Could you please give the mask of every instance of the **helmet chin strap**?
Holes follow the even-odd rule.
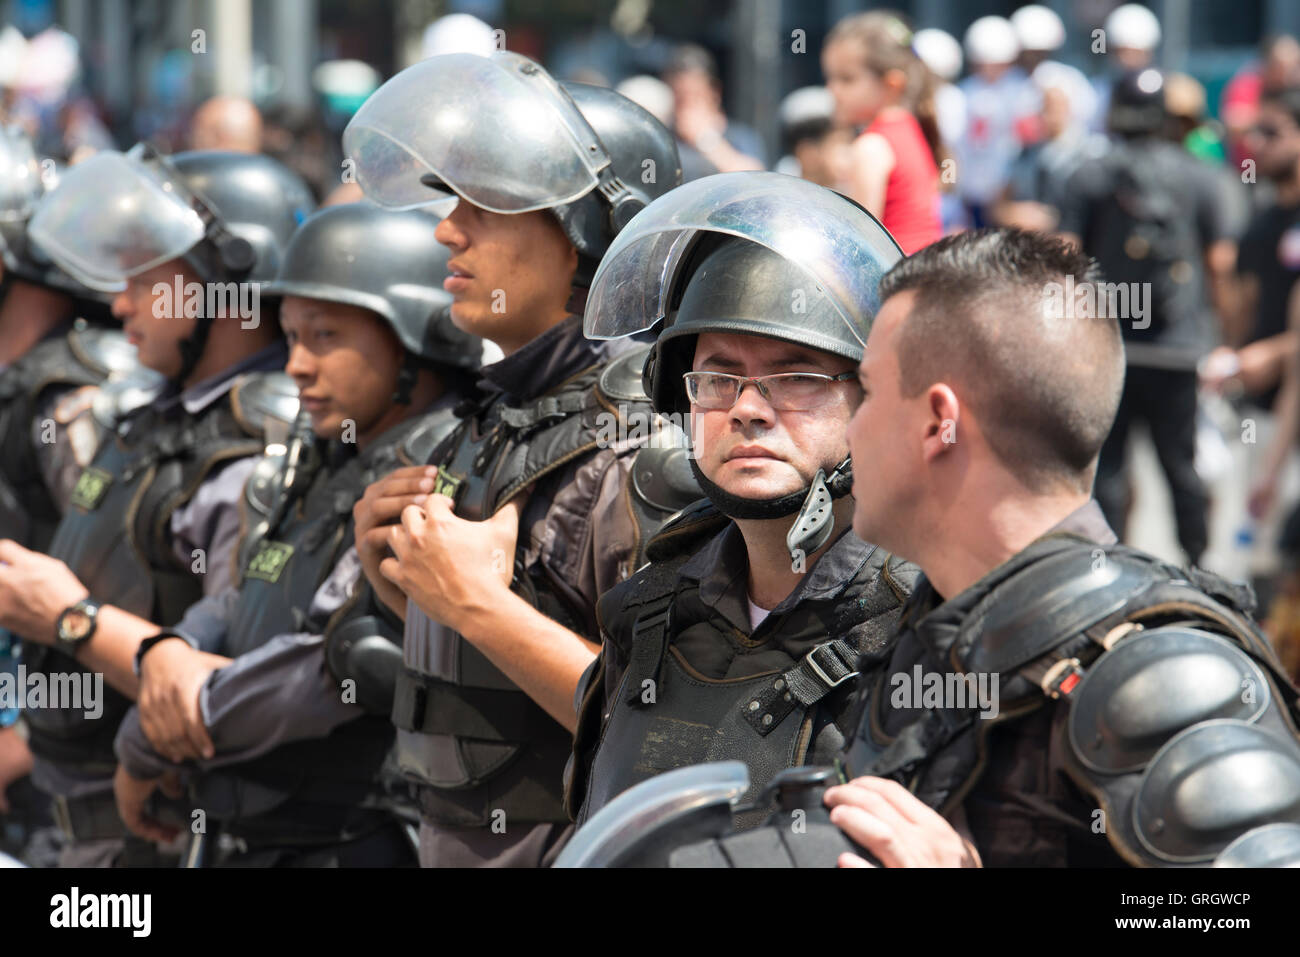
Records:
[[[793,561],[799,561],[825,544],[834,528],[834,515],[831,502],[850,493],[852,486],[851,460],[848,456],[827,476],[824,469],[819,469],[808,487],[792,493],[768,499],[747,499],[729,493],[705,476],[692,455],[689,466],[701,488],[712,503],[729,518],[744,520],[767,520],[797,515],[785,541]]]
[[[202,356],[208,340],[213,321],[211,317],[201,316],[196,319],[196,326],[190,335],[179,343],[179,349],[182,361],[181,368],[178,374],[173,381],[181,388],[197,366]]]
[[[417,380],[419,368],[415,357],[411,352],[406,352],[403,359],[403,364],[399,371],[391,401],[397,405],[409,405],[411,401],[411,395]]]

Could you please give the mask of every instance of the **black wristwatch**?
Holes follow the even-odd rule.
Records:
[[[160,642],[169,639],[175,639],[184,641],[189,644],[188,640],[181,635],[174,632],[165,631],[142,639],[133,660],[133,670],[137,677],[141,676],[142,661],[146,653]]]
[[[55,646],[70,656],[74,656],[77,647],[89,640],[95,633],[97,626],[97,618],[101,605],[89,597],[74,604],[62,612],[56,621],[56,641]]]

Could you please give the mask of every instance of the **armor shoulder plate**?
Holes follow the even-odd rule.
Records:
[[[643,389],[642,371],[651,347],[647,345],[636,347],[610,361],[603,369],[598,379],[597,388],[604,397],[615,402],[627,402],[632,401],[649,402],[650,398]]]
[[[435,450],[452,432],[460,419],[449,409],[428,413],[420,417],[416,425],[400,443],[398,454],[409,465],[421,465],[429,463]]]
[[[973,610],[964,628],[969,649],[960,649],[969,672],[1012,672],[1117,611],[1158,580],[1151,562],[1142,562],[1082,540],[1064,539],[1041,543],[1054,552],[1033,560],[1026,555],[1027,567],[998,584]],[[1044,629],[1043,622],[1052,622],[1052,627]]]
[[[299,390],[293,379],[283,372],[257,372],[243,377],[232,387],[230,395],[232,413],[240,425],[251,435],[264,438],[267,443],[285,443],[299,410]]]
[[[1134,864],[1164,866],[1208,864],[1248,831],[1270,824],[1300,824],[1300,736],[1288,711],[1293,702],[1240,643],[1196,628],[1169,625],[1130,632],[1094,662],[1070,696],[1066,756],[1070,776],[1106,810],[1108,839],[1124,858]]]
[[[271,514],[284,488],[283,475],[289,451],[277,449],[262,456],[254,467],[245,487],[245,498],[253,513],[265,517]]]
[[[103,428],[112,430],[131,413],[153,402],[166,388],[166,379],[156,372],[143,366],[138,366],[117,377],[106,381],[101,385],[92,402],[92,413],[95,419]]]
[[[135,350],[121,331],[95,328],[85,328],[72,330],[67,337],[72,354],[84,365],[104,378],[114,378],[126,375],[141,367]]]

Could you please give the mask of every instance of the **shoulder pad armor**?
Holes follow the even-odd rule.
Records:
[[[1300,867],[1300,824],[1278,823],[1255,828],[1235,840],[1224,849],[1215,860],[1214,867]]]
[[[965,669],[976,672],[1011,672],[1059,644],[1062,636],[1075,635],[1123,607],[1134,596],[1157,581],[1150,566],[1081,541],[1041,559],[994,588],[973,611],[968,619],[968,635],[982,637],[970,650]],[[1052,621],[1052,628],[1040,627],[1043,621]]]
[[[266,517],[271,514],[283,488],[283,474],[288,455],[287,449],[267,453],[260,458],[249,477],[245,487],[247,503],[256,514]]]
[[[165,378],[153,370],[143,366],[137,366],[119,377],[106,380],[99,388],[92,402],[92,412],[95,419],[102,427],[112,430],[131,413],[153,402],[160,396],[167,386]]]
[[[635,455],[631,475],[632,490],[642,502],[656,510],[670,514],[676,513],[704,497],[689,465],[689,450],[682,447],[652,447],[640,449]]]
[[[1066,756],[1070,774],[1085,791],[1098,798],[1108,818],[1106,834],[1115,848],[1131,863],[1159,866],[1209,864],[1240,836],[1256,828],[1277,823],[1300,824],[1300,738],[1279,690],[1256,660],[1234,641],[1196,628],[1168,625],[1145,630],[1135,629],[1093,662],[1070,695]]]
[[[429,462],[435,449],[454,429],[459,420],[451,410],[439,410],[420,417],[419,422],[402,441],[399,454],[413,465],[421,465]]]
[[[69,345],[74,356],[85,365],[106,378],[118,378],[141,368],[135,348],[121,331],[95,328],[73,329],[68,336]]]
[[[616,402],[638,401],[649,402],[650,400],[643,388],[642,373],[650,347],[649,345],[635,348],[617,357],[603,368],[597,384],[598,391],[605,397]]]
[[[299,390],[293,379],[284,372],[257,372],[243,377],[231,388],[231,406],[238,423],[252,435],[264,437],[267,443],[285,443],[299,410]]]

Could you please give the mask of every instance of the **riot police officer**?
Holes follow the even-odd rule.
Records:
[[[429,202],[431,186],[456,196],[456,206],[439,227],[439,239],[451,249],[452,318],[459,327],[498,344],[506,357],[482,370],[488,393],[430,458],[433,468],[400,470],[369,489],[357,508],[357,540],[367,577],[386,604],[405,617],[404,660],[393,711],[401,767],[420,788],[422,864],[442,866],[535,866],[559,844],[567,826],[560,786],[574,719],[572,699],[578,678],[597,653],[596,598],[639,565],[639,548],[663,519],[698,495],[685,470],[666,467],[684,449],[648,446],[655,416],[639,386],[642,354],[610,349],[583,338],[580,315],[586,287],[611,239],[638,210],[679,182],[680,170],[672,134],[642,109],[610,90],[556,82],[536,62],[500,51],[488,58],[457,54],[430,58],[398,74],[368,100],[349,125],[343,144],[366,194],[393,205]],[[628,483],[633,469],[652,481]]]
[[[81,471],[91,460],[105,429],[94,408],[131,394],[144,400],[160,384],[156,374],[139,366],[133,349],[120,331],[107,329],[109,292],[83,284],[51,262],[27,235],[27,223],[52,176],[46,176],[29,140],[17,127],[0,127],[0,535],[34,550],[45,549]],[[48,801],[34,789],[25,773],[31,763],[18,708],[0,707],[0,804],[10,803],[5,830],[14,835],[16,852],[48,817]],[[0,629],[0,669],[18,678],[17,640]],[[115,395],[100,395],[105,382]]]
[[[743,760],[757,785],[785,766],[830,763],[843,745],[857,658],[890,642],[917,570],[851,534],[852,478],[845,428],[862,394],[854,369],[862,354],[861,338],[876,309],[875,284],[902,255],[884,229],[851,201],[807,182],[769,172],[712,176],[683,186],[651,204],[617,240],[600,265],[588,303],[587,332],[596,337],[622,336],[662,323],[644,370],[645,389],[661,413],[692,416],[693,469],[709,500],[668,522],[648,548],[653,562],[603,596],[598,607],[603,643],[581,703],[568,803],[579,825],[627,787],[669,769],[722,758]],[[681,250],[665,269],[663,252]]]
[[[1117,320],[1061,301],[1067,285],[1085,295],[1099,276],[1090,261],[1058,239],[1014,230],[982,230],[946,238],[897,265],[880,283],[881,309],[870,331],[859,372],[867,395],[848,429],[853,459],[875,463],[870,481],[855,481],[855,531],[915,559],[925,573],[904,609],[898,641],[862,661],[856,724],[839,762],[847,784],[805,795],[833,806],[830,820],[883,864],[1019,865],[1258,866],[1300,859],[1300,739],[1296,727],[1296,694],[1251,616],[1250,590],[1197,569],[1178,569],[1117,542],[1091,493],[1098,457],[1122,393],[1124,353]],[[705,841],[684,826],[707,804],[715,811],[730,801],[720,796],[674,818],[659,841],[676,832],[684,846],[664,854],[670,863],[721,866],[834,862],[834,842],[823,842],[814,856],[782,825]],[[1242,788],[1236,768],[1251,767],[1251,787]],[[841,865],[865,863],[860,853],[840,854]]]
[[[142,370],[123,333],[103,327],[110,321],[108,284],[87,285],[55,265],[29,237],[27,226],[48,182],[28,139],[16,128],[3,126],[0,130],[0,451],[0,534],[36,551],[46,547],[82,467],[88,465],[104,430],[93,414],[93,404],[101,383],[135,377],[133,394],[142,397],[161,381],[155,373]]]
[[[227,864],[413,866],[415,850],[389,808],[381,774],[395,732],[389,719],[402,635],[383,618],[368,589],[357,589],[361,569],[352,542],[352,506],[370,481],[403,464],[423,461],[456,421],[451,410],[472,391],[482,342],[454,328],[447,314],[451,296],[440,288],[449,254],[434,238],[438,219],[424,211],[394,212],[363,202],[324,209],[306,221],[292,239],[270,292],[284,297],[280,317],[291,348],[286,370],[298,383],[312,437],[259,464],[246,488],[239,585],[190,609],[178,627],[148,640],[141,654],[140,715],[129,714],[118,734],[118,796],[125,820],[142,834],[166,836],[163,825],[142,819],[142,798],[176,761],[196,758],[201,772],[190,791],[213,829],[219,823],[228,849],[215,860]],[[196,648],[215,649],[234,660],[215,672]]]
[[[260,314],[260,284],[273,275],[289,236],[310,208],[310,193],[291,173],[266,157],[194,152],[167,158],[142,144],[127,154],[106,151],[70,169],[37,208],[28,233],[62,269],[85,282],[126,284],[112,304],[143,364],[166,376],[169,388],[154,403],[126,414],[79,479],[45,555],[0,541],[0,624],[23,636],[28,672],[74,676],[95,701],[52,702],[27,711],[38,786],[54,797],[57,817],[69,839],[65,862],[87,864],[158,859],[143,841],[124,845],[126,834],[112,797],[113,735],[138,686],[132,662],[141,639],[176,621],[197,598],[222,591],[231,578],[231,550],[239,532],[238,500],[257,455],[271,442],[284,442],[296,411],[296,390],[276,371],[283,363],[283,344]]]

